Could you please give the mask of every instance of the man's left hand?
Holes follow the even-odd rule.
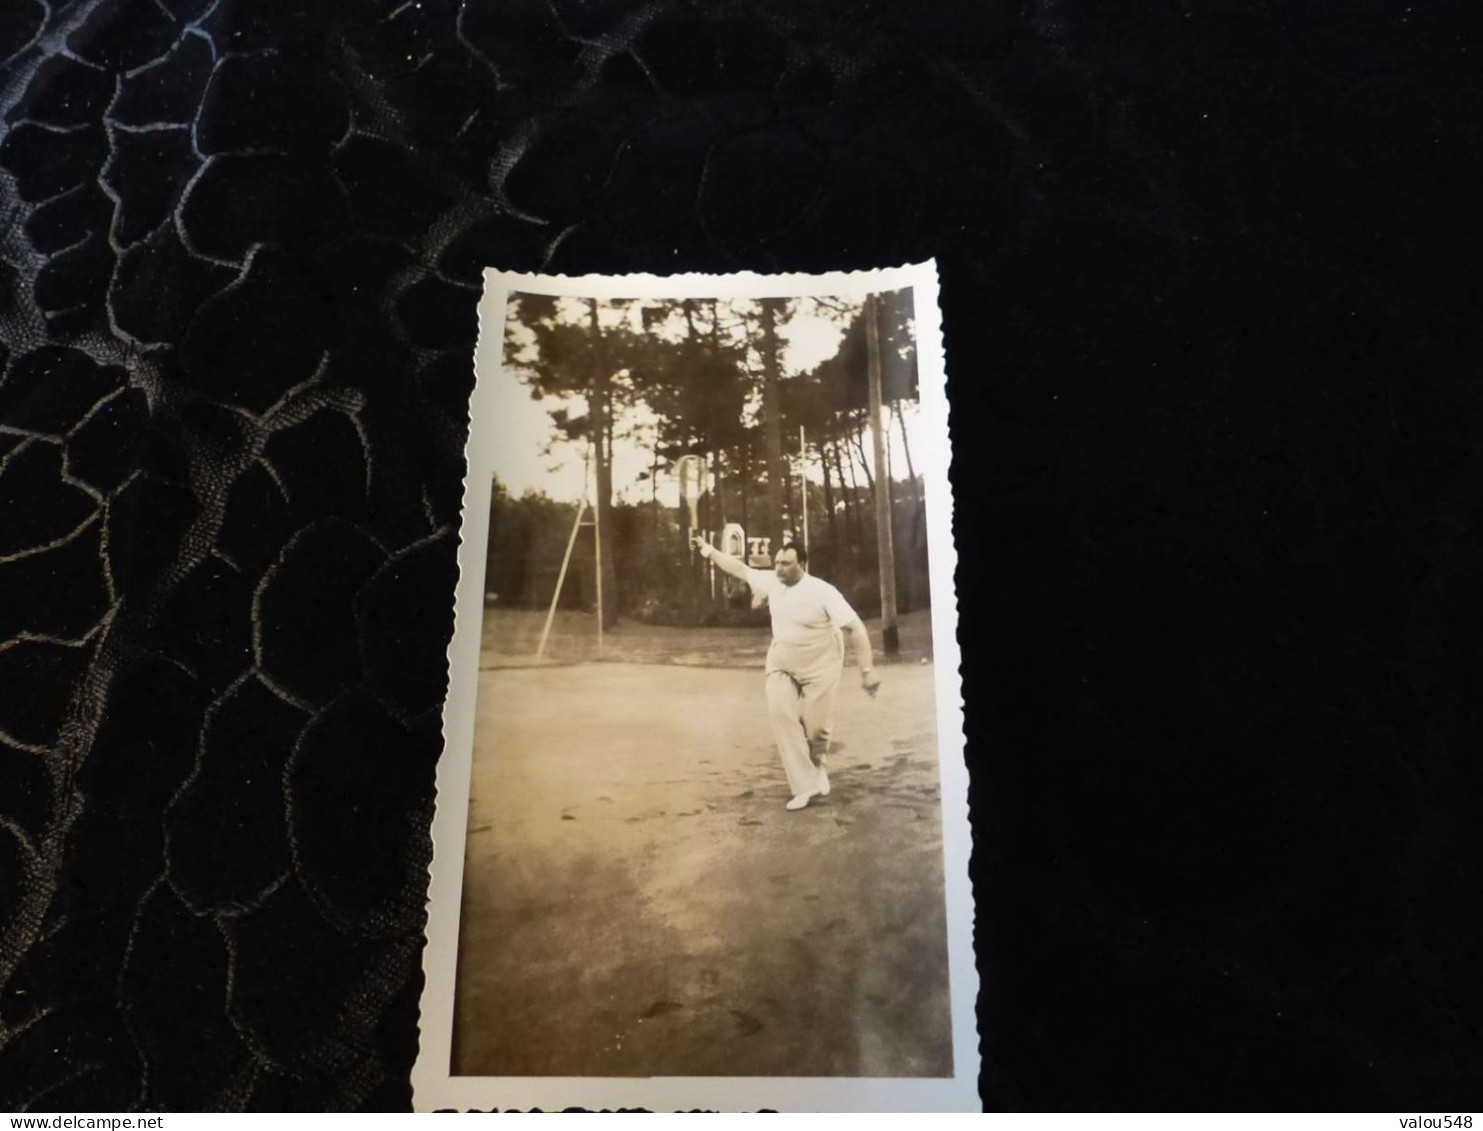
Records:
[[[874,699],[881,682],[880,678],[875,674],[873,670],[865,670],[861,672],[861,684],[865,691]]]

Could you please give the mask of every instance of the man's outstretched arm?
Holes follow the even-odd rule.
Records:
[[[857,614],[852,621],[845,626],[844,630],[849,633],[854,644],[857,663],[860,669],[862,687],[873,697],[880,685],[880,679],[873,671],[873,653],[867,628]]]
[[[714,565],[725,573],[741,580],[748,580],[748,567],[740,559],[714,548],[700,536],[696,535],[690,539],[702,556],[710,559]]]

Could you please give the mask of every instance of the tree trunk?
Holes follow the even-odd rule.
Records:
[[[605,340],[599,319],[597,299],[589,299],[589,324],[592,335],[592,370],[589,412],[596,471],[596,502],[597,539],[600,546],[600,598],[602,627],[610,627],[617,620],[617,575],[613,554],[611,435],[610,377]]]
[[[654,541],[657,545],[660,528],[660,517],[657,499],[657,480],[660,456],[660,439],[657,429],[655,434],[651,467],[651,508],[653,516]]]
[[[892,429],[890,408],[885,408],[882,418],[881,429],[883,436],[883,463],[881,474],[887,497],[892,529],[892,570],[895,581],[898,612],[901,605],[911,608],[910,599],[909,573],[904,575],[900,568],[899,555],[902,548],[896,535],[898,513],[899,493],[893,473],[891,446]]]
[[[744,445],[739,456],[741,467],[740,508],[741,516],[741,522],[745,535],[750,536],[755,532],[751,530],[749,516],[749,501],[750,487],[752,483],[752,470],[751,459]]]
[[[710,438],[709,446],[714,451],[715,477],[715,487],[717,502],[716,514],[718,531],[726,522],[726,504],[724,488],[724,465],[727,454],[724,448],[724,430]],[[720,354],[720,335],[718,301],[713,298],[710,302],[710,324],[708,336],[710,349],[713,361]]]
[[[823,476],[823,490],[828,526],[830,551],[829,556],[832,567],[839,548],[838,528],[828,455],[828,445],[827,438],[821,436],[818,445]]]
[[[911,600],[908,607],[916,607],[920,595],[929,593],[930,585],[919,569],[920,551],[924,541],[925,517],[925,503],[923,489],[917,478],[910,449],[908,434],[900,404],[900,398],[891,404],[900,430],[911,485],[910,500],[911,506],[908,575],[911,581]]]
[[[852,553],[864,543],[863,527],[859,512],[858,483],[854,471],[853,459],[846,442],[841,438],[834,443],[836,465],[840,475],[841,486],[846,498],[846,520],[847,528],[853,520],[853,533],[851,537],[851,545]]]
[[[891,497],[889,468],[882,416],[881,365],[879,334],[879,296],[871,295],[866,298],[865,307],[870,423],[876,468],[875,497],[876,532],[880,582],[882,631],[884,650],[887,656],[898,655],[900,648],[897,614],[896,572],[893,539],[893,506]]]
[[[897,608],[914,609],[916,597],[916,572],[912,565],[912,546],[915,542],[916,504],[915,492],[908,491],[904,500],[900,491],[891,457],[891,411],[888,407],[882,425],[885,431],[885,485],[891,496],[891,548],[896,564],[896,586]],[[903,500],[906,504],[906,539],[899,537]]]
[[[711,469],[706,481],[710,489],[703,498],[706,509],[706,536],[714,543],[721,541],[721,527],[723,521],[721,515],[721,461],[715,452],[706,452],[706,466]],[[715,607],[716,596],[721,589],[716,582],[716,568],[708,562],[703,566],[706,577],[706,601]]]
[[[920,500],[921,496],[918,487],[918,482],[910,449],[908,436],[903,414],[900,407],[900,399],[891,402],[891,407],[897,421],[900,430],[912,493],[914,499]]]
[[[860,466],[865,478],[868,492],[873,495],[875,491],[875,477],[872,473],[870,465],[866,457],[862,437],[867,425],[862,423],[859,428],[852,433],[852,439],[859,457]]]
[[[785,299],[765,298],[759,300],[762,324],[761,352],[764,378],[762,404],[762,412],[766,450],[769,509],[769,523],[767,534],[771,541],[770,549],[774,552],[780,547],[785,518],[786,471],[782,451],[781,414],[778,389],[780,373],[778,340],[776,331],[777,313],[787,303]]]

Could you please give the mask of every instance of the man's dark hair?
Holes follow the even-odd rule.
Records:
[[[783,544],[778,551],[779,553],[790,550],[795,552],[800,565],[806,566],[808,562],[808,552],[804,547],[792,541]]]

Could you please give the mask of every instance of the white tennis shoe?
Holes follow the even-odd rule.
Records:
[[[827,797],[831,789],[827,774],[821,770],[821,786],[813,792],[796,795],[786,804],[785,808],[790,811],[796,811],[805,808],[814,797]]]

